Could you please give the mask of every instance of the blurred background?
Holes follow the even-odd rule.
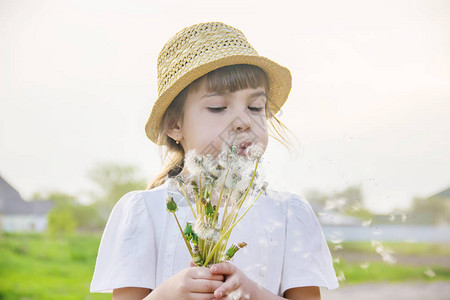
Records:
[[[259,53],[289,68],[293,76],[293,87],[288,101],[277,116],[292,132],[293,150],[289,151],[276,141],[271,139],[264,161],[267,179],[272,187],[300,194],[311,203],[322,225],[333,255],[341,289],[323,292],[327,299],[346,299],[350,294],[360,299],[414,299],[447,297],[450,290],[450,2],[444,0],[420,1],[144,1],[16,1],[0,0],[0,229],[0,299],[98,299],[111,296],[89,294],[88,290],[101,232],[112,207],[127,191],[145,188],[162,167],[157,147],[145,137],[144,126],[156,96],[156,57],[166,41],[185,26],[207,21],[221,21],[240,29]]]

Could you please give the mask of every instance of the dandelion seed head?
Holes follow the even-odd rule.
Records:
[[[198,237],[203,240],[207,240],[217,242],[220,238],[220,232],[217,228],[212,228],[208,225],[201,221],[198,220],[194,223],[193,230]]]
[[[255,159],[261,158],[264,152],[264,147],[259,143],[255,144],[252,144],[249,148],[248,150],[249,156],[252,160],[257,160]]]
[[[188,151],[185,155],[185,159],[184,163],[186,168],[191,175],[195,177],[199,176],[202,170],[202,168],[199,164],[198,153],[195,149],[193,149]]]

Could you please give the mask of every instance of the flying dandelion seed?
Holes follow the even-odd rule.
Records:
[[[436,274],[432,269],[428,267],[426,271],[423,273],[430,278],[432,278],[436,276]]]
[[[342,270],[338,272],[338,274],[337,278],[339,282],[344,282],[346,278],[345,279],[345,275],[343,271]]]
[[[376,230],[371,233],[374,235],[382,235],[383,233],[383,231],[381,230]]]
[[[335,245],[333,248],[334,251],[338,251],[343,249],[343,245],[341,244],[337,244],[339,245]]]
[[[365,262],[367,263],[360,264],[360,267],[363,269],[367,270],[369,268],[370,264],[371,263]]]
[[[393,256],[394,251],[393,251],[390,249],[386,249],[380,242],[376,241],[372,241],[372,245],[375,249],[375,250],[381,257],[383,261],[391,265],[397,263],[397,259]]]
[[[339,257],[334,259],[333,258],[333,262],[337,264],[340,264],[340,258]]]
[[[227,295],[227,298],[229,298],[233,300],[244,299],[250,299],[250,295],[248,294],[243,294],[241,290],[235,290]]]
[[[405,239],[404,241],[407,243],[416,243],[419,241],[416,239]]]
[[[368,227],[371,226],[372,222],[372,219],[368,219],[370,220],[363,221],[361,225],[364,227]]]
[[[353,205],[350,207],[350,211],[351,210],[356,212],[361,210],[361,208],[357,205]]]
[[[327,200],[325,203],[324,210],[329,211],[327,210],[332,210],[336,207],[334,201],[332,200]]]
[[[406,214],[402,213],[401,218],[401,222],[404,223],[405,222],[407,218]]]
[[[341,239],[333,239],[332,238],[331,243],[336,244],[340,244],[344,241]]]

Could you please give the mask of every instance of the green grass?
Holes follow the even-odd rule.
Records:
[[[450,267],[437,265],[423,266],[404,265],[397,263],[391,265],[382,261],[369,261],[362,263],[350,262],[340,259],[339,262],[335,262],[334,266],[337,274],[346,279],[342,283],[354,284],[366,282],[378,282],[387,281],[391,282],[412,281],[419,281],[450,280]],[[391,251],[395,257],[412,255],[420,257],[423,256],[432,256],[437,258],[450,257],[450,245],[444,244],[410,243],[406,242],[383,242],[382,245],[385,249]],[[378,255],[372,242],[345,242],[338,245],[343,247],[337,251],[333,251],[333,258],[341,257],[341,254],[347,252],[367,254],[369,258],[371,253]],[[330,243],[329,246],[333,250],[335,244]]]
[[[56,239],[46,235],[36,234],[0,234],[0,300],[11,300],[21,299],[25,300],[52,299],[72,300],[83,299],[87,300],[104,299],[111,299],[111,294],[89,294],[89,288],[101,235],[78,234],[73,236]],[[369,262],[365,269],[358,263],[351,263],[341,260],[334,265],[338,276],[345,276],[344,284],[354,284],[366,282],[389,282],[411,281],[450,280],[450,267],[431,266],[434,276],[429,277],[430,269],[424,266],[406,266],[398,264],[391,265],[381,262]],[[450,255],[450,245],[411,244],[407,243],[383,243],[384,247],[392,249],[396,254],[411,255],[433,255],[446,256]],[[343,251],[352,251],[366,253],[375,253],[373,246],[369,243],[342,243]]]
[[[55,239],[45,235],[33,234],[1,234],[0,239],[0,299],[71,299],[111,299],[111,294],[89,294],[89,287],[99,243],[99,236],[85,235]]]
[[[383,242],[382,245],[386,248],[391,250],[395,253],[402,255],[425,255],[446,256],[450,256],[450,244],[437,244],[419,243],[397,242]],[[368,253],[374,253],[375,249],[371,242],[343,242],[341,244],[344,250],[348,251],[352,251]],[[330,244],[331,249],[334,244]]]
[[[348,284],[355,284],[369,282],[393,282],[416,281],[450,281],[450,268],[435,266],[431,268],[423,266],[406,266],[397,264],[391,265],[381,262],[370,262],[364,266],[363,264],[349,263],[341,260],[340,262],[333,265],[340,281],[343,273],[345,279],[341,281],[341,283]],[[435,276],[426,275],[429,274],[431,269]]]

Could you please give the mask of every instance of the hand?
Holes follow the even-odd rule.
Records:
[[[258,289],[258,285],[252,281],[242,272],[238,268],[232,264],[228,262],[212,265],[210,269],[213,275],[223,275],[225,278],[225,282],[219,287],[214,291],[214,296],[218,299],[256,299],[256,293]]]
[[[201,267],[190,267],[179,272],[156,288],[146,299],[161,299],[202,300],[209,300],[214,298],[214,291],[223,284],[224,276],[219,274],[212,274],[209,268]]]

